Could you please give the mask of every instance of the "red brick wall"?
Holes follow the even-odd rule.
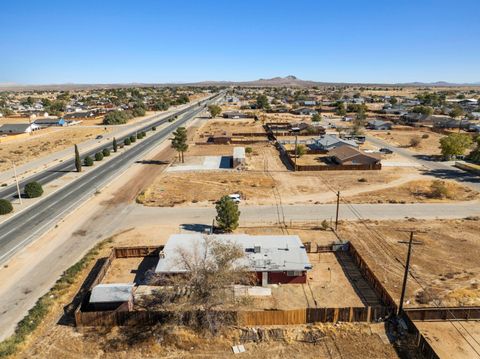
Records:
[[[301,276],[287,276],[287,272],[269,272],[268,275],[268,284],[275,284],[279,283],[286,284],[291,283],[302,284],[306,283],[307,278],[306,276],[306,272],[303,272]],[[257,272],[257,277],[258,283],[256,284],[261,285],[262,283],[262,272]]]

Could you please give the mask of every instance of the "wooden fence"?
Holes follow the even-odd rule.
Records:
[[[164,246],[142,246],[140,247],[115,247],[113,250],[115,258],[121,258],[142,257],[147,257],[158,256],[160,251]]]
[[[424,308],[410,308],[404,309],[405,312],[412,321],[424,321],[467,320],[476,320],[480,319],[480,307],[439,307],[435,308],[428,307]]]

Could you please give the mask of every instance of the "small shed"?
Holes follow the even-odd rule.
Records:
[[[246,159],[245,151],[245,147],[234,147],[233,152],[233,168],[236,168],[240,166],[245,164],[245,157]]]
[[[121,305],[127,303],[128,309],[133,309],[133,295],[134,283],[109,283],[107,284],[99,284],[94,287],[91,292],[89,303],[93,306],[95,310],[115,310]]]

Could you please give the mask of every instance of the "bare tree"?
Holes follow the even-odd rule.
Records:
[[[214,237],[205,236],[204,241],[191,248],[180,248],[175,254],[175,258],[172,263],[174,267],[185,272],[180,274],[154,274],[150,276],[149,284],[161,286],[158,291],[155,291],[141,303],[146,309],[173,310],[178,314],[171,319],[182,325],[187,321],[186,314],[195,312],[196,318],[190,318],[192,327],[196,325],[214,332],[218,331],[222,326],[231,324],[231,314],[224,311],[233,309],[238,302],[234,295],[233,284],[253,285],[256,280],[256,275],[248,270],[248,263],[243,248],[234,242],[215,239]]]

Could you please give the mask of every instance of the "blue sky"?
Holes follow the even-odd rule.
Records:
[[[249,80],[290,75],[309,80],[339,82],[370,82],[385,83],[420,81],[480,82],[480,0],[398,0],[292,1],[276,0],[210,1],[96,0],[42,1],[0,0],[0,83],[10,82],[26,84],[65,83],[184,82],[208,80]]]

